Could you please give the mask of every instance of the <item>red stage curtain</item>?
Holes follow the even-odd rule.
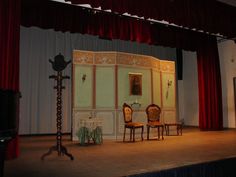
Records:
[[[120,14],[127,12],[132,15],[136,15],[147,19],[150,18],[158,20],[163,20],[182,26],[206,31],[214,33],[220,33],[226,36],[231,37],[236,37],[236,25],[235,21],[236,17],[236,8],[222,3],[214,0],[150,0],[146,1],[128,0],[65,0],[71,2],[74,4],[90,4],[93,8],[97,7],[101,7],[103,10],[110,9],[114,12],[118,12]]]
[[[20,20],[21,0],[1,0],[0,3],[0,89],[6,89],[13,90],[19,92],[19,48],[20,26]],[[7,153],[6,157],[9,159],[17,157],[19,153],[18,142],[18,136],[10,142],[8,146]]]
[[[198,72],[199,97],[199,126],[201,130],[220,130],[223,128],[223,124],[222,101],[222,96],[221,81],[220,68],[218,52],[217,44],[215,39],[210,38],[204,41],[199,47],[197,52]]]

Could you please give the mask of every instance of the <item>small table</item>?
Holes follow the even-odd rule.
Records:
[[[169,135],[170,130],[169,129],[171,126],[176,127],[177,133],[177,135],[182,135],[182,126],[183,128],[182,123],[166,123],[164,124],[165,128],[166,134],[168,137]]]
[[[79,141],[81,145],[85,145],[86,143],[90,143],[90,140],[93,140],[93,143],[96,144],[102,144],[103,140],[102,133],[102,120],[98,118],[81,118],[79,122],[79,130],[77,134]]]

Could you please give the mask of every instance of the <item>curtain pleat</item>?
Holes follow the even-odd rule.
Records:
[[[100,7],[104,10],[110,9],[114,13],[118,13],[120,14],[127,13],[148,19],[149,18],[159,20],[164,20],[181,26],[198,29],[217,34],[218,33],[222,34],[229,37],[236,37],[236,25],[235,21],[236,17],[236,8],[220,2],[213,0],[197,0],[199,1],[191,0],[152,0],[146,1],[124,0],[66,0],[71,2],[73,4],[90,4],[94,8]]]
[[[18,92],[19,92],[19,48],[20,26],[20,20],[21,0],[1,0],[0,3],[0,89],[12,90]],[[17,157],[19,153],[18,142],[18,135],[14,139],[9,142],[7,150],[6,158],[9,159]]]
[[[21,25],[26,27],[35,26],[45,29],[53,29],[57,31],[77,33],[94,35],[104,39],[118,39],[138,42],[143,43],[181,48],[187,50],[196,51],[197,44],[200,43],[202,38],[205,38],[205,34],[192,31],[171,26],[167,26],[162,24],[151,24],[147,21],[134,19],[129,17],[126,17],[104,12],[96,12],[76,6],[50,1],[35,1],[23,0],[22,6]]]
[[[223,123],[222,100],[222,94],[221,83],[220,66],[219,61],[218,50],[216,40],[210,38],[200,45],[197,52],[198,72],[199,95],[199,125],[200,129],[205,130],[221,130],[223,127]]]

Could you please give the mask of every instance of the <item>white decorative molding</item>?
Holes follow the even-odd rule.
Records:
[[[106,135],[115,135],[115,113],[113,112],[102,112],[98,111],[100,112],[96,112],[96,117],[102,120],[103,134]]]
[[[72,129],[72,140],[78,140],[77,133],[79,129],[79,127],[80,119],[84,118],[88,118],[92,116],[92,112],[90,111],[83,111],[73,110],[73,121],[72,126],[73,124]]]
[[[124,122],[123,113],[124,112],[120,111],[118,113],[118,119],[117,123],[118,123],[117,127],[118,129],[118,133],[121,134],[124,132]]]
[[[169,109],[163,103],[163,94],[170,98],[169,92],[173,93],[171,88],[175,83],[175,77],[170,81],[168,80],[167,95],[164,87],[162,87],[164,82],[166,82],[163,78],[164,74],[170,74],[171,76],[175,74],[175,62],[163,60],[150,56],[132,54],[120,52],[99,52],[74,50],[73,53],[73,65],[80,65],[92,67],[92,71],[90,80],[92,84],[89,88],[83,87],[87,89],[94,89],[90,96],[93,98],[92,103],[90,107],[73,107],[73,120],[72,125],[73,133],[72,131],[73,140],[77,140],[78,123],[81,118],[85,118],[92,117],[92,119],[100,118],[102,121],[103,133],[103,137],[110,139],[120,138],[123,136],[124,126],[124,121],[122,107],[123,101],[129,104],[133,104],[133,121],[138,122],[147,123],[146,113],[145,111],[147,104],[151,103],[154,101],[158,102],[162,108],[162,114],[161,119],[164,123],[165,120],[172,121],[176,121],[176,110],[175,105]],[[131,73],[138,73],[143,76],[146,86],[149,85],[147,89],[145,86],[145,95],[139,95],[139,97],[132,95],[131,96],[126,93],[121,93],[118,89],[123,82],[123,86],[129,87],[130,83],[128,75]],[[106,77],[108,74],[114,79],[114,88],[109,85],[105,86],[103,82],[99,83],[97,77],[98,77],[103,81],[107,81]],[[98,70],[103,67],[108,67],[115,71],[110,75],[110,72],[103,75],[99,76]],[[105,98],[109,98],[114,95],[114,102],[112,99],[112,105],[108,100],[104,106],[98,100],[103,102]],[[152,83],[154,82],[153,75],[160,86],[157,92],[157,87],[153,88],[155,84]],[[103,90],[103,88],[114,90],[114,93],[109,96],[107,90]],[[86,96],[84,101],[80,99],[80,103],[85,103],[87,98]],[[124,69],[124,73],[120,74],[120,68]],[[156,130],[151,130],[154,134],[156,136]],[[143,97],[139,103],[138,99],[143,96]],[[123,97],[119,99],[120,93]],[[106,71],[102,70],[100,71],[104,73]],[[121,87],[123,91],[126,88]],[[137,133],[141,132],[137,129]],[[146,132],[146,127],[143,131]],[[175,99],[175,92],[173,99]],[[156,89],[155,93],[153,89]],[[155,96],[156,99],[152,98]]]

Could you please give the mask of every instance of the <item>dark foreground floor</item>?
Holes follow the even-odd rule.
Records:
[[[205,163],[216,160],[227,158],[236,157],[236,130],[212,131],[202,132],[194,128],[184,128],[182,136],[165,136],[163,141],[151,140],[138,141],[134,143],[123,143],[120,139],[116,140],[104,140],[103,145],[97,145],[81,146],[76,142],[71,142],[69,136],[65,136],[63,142],[69,152],[76,158],[72,161],[66,156],[58,157],[55,152],[41,161],[41,157],[49,148],[55,144],[55,136],[43,136],[21,137],[20,142],[21,153],[19,158],[5,162],[4,177],[18,177],[22,176],[43,177],[113,177],[147,173],[173,168],[201,163]]]

